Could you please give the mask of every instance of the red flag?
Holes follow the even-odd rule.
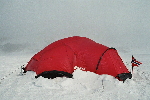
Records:
[[[142,63],[136,60],[133,56],[132,54],[132,62],[131,60],[132,66],[132,73],[133,71],[133,67],[136,66],[138,67],[141,63],[142,65]]]
[[[136,60],[133,56],[132,54],[132,59],[131,64],[132,62],[132,67],[137,66],[138,67],[141,63],[142,65],[142,63]]]

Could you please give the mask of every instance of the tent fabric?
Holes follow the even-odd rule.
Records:
[[[74,67],[76,66],[80,67],[86,71],[90,71],[100,75],[105,74],[110,75],[115,77],[119,74],[125,73],[129,73],[128,69],[127,69],[122,60],[118,54],[116,49],[110,48],[101,44],[97,43],[94,41],[90,39],[85,37],[73,36],[74,37],[70,37],[62,39],[52,43],[36,54],[34,55],[28,63],[24,70],[27,71],[34,71],[38,75],[46,71],[54,71],[52,70],[63,71],[72,74],[74,71]]]

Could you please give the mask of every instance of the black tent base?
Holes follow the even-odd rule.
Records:
[[[131,79],[132,77],[131,71],[130,73],[122,73],[117,75],[116,78],[117,78],[122,81],[124,82],[127,78]]]
[[[22,70],[23,68],[23,73],[26,73],[27,72],[23,66]]]
[[[34,77],[37,78],[41,76],[45,78],[52,79],[56,78],[57,77],[63,77],[72,78],[73,76],[73,75],[67,72],[54,70],[50,71],[45,71],[40,74]]]

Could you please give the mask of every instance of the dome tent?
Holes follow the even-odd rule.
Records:
[[[132,78],[132,76],[122,61],[122,60],[118,54],[116,49],[114,48],[110,48],[101,44],[97,43],[94,41],[90,39],[85,37],[73,36],[74,37],[70,37],[62,39],[52,43],[39,52],[33,56],[24,69],[24,72],[28,71],[32,71],[36,72],[37,76],[34,78],[39,78],[37,77],[42,76],[46,78],[52,78],[65,76],[71,78],[73,77],[72,74],[74,71],[74,67],[76,66],[81,67],[84,71],[88,71],[93,72],[100,75],[105,74],[113,76],[116,78],[117,78],[122,81],[124,81],[128,78]]]

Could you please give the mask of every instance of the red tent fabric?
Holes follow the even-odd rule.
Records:
[[[74,67],[77,66],[82,68],[86,71],[90,71],[100,75],[105,74],[110,75],[115,77],[120,74],[125,73],[130,73],[122,61],[115,48],[110,48],[101,44],[97,43],[94,41],[88,38],[84,37],[74,36],[75,37],[70,37],[62,39],[52,43],[36,54],[34,55],[28,63],[24,70],[27,71],[31,70],[32,71],[36,72],[37,75],[41,74],[42,72],[49,71],[57,70],[58,71],[63,71],[72,74],[74,71]]]

